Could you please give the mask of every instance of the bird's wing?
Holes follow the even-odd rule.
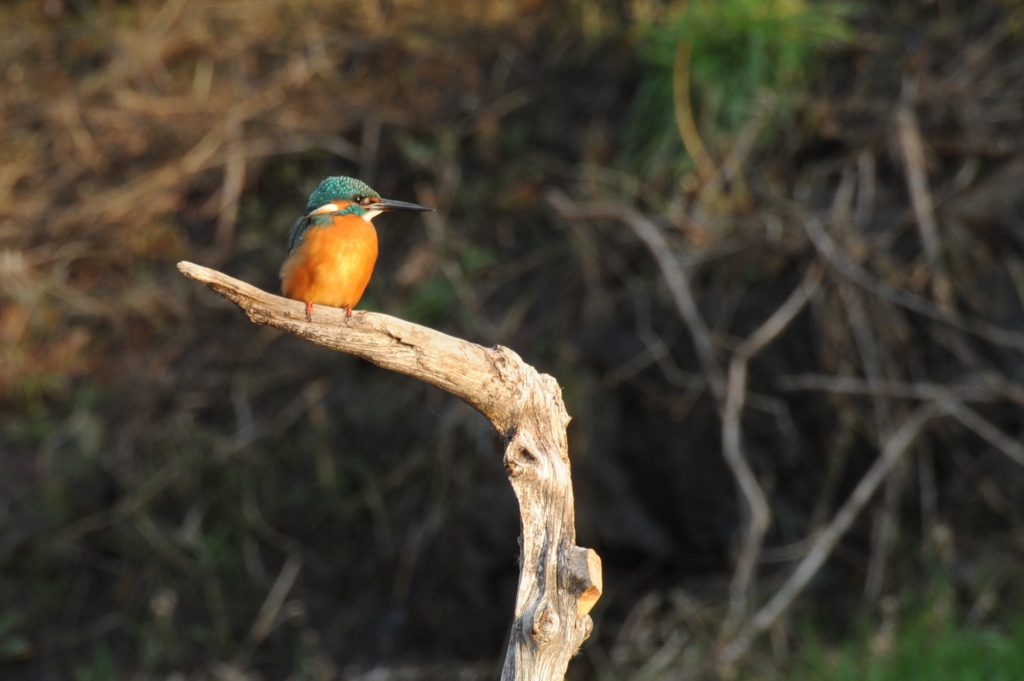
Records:
[[[312,217],[305,215],[296,220],[293,224],[288,234],[287,243],[289,253],[293,252],[301,243],[305,234],[312,225]]]

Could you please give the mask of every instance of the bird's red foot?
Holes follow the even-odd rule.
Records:
[[[350,318],[352,315],[352,310],[351,306],[344,306],[344,310],[346,315],[346,318]]]
[[[312,321],[313,301],[305,301],[306,307],[306,315],[307,321]]]

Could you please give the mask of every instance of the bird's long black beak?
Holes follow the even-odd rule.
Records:
[[[428,212],[435,209],[424,206],[418,204],[388,199],[382,199],[378,202],[374,202],[368,209],[377,210],[384,212],[391,211],[405,211]]]

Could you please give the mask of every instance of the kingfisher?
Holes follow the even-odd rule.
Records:
[[[311,321],[314,303],[345,309],[346,317],[351,317],[353,308],[360,300],[373,272],[378,253],[378,238],[372,220],[381,213],[391,211],[430,211],[434,210],[421,205],[383,198],[364,182],[351,177],[335,176],[323,180],[310,196],[305,213],[292,224],[288,237],[289,254],[280,271],[283,296],[306,303],[306,318]]]

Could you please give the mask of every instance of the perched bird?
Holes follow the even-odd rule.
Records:
[[[280,271],[283,296],[306,303],[306,317],[311,320],[313,303],[342,308],[351,317],[353,307],[359,302],[371,277],[378,253],[377,233],[370,221],[382,212],[401,210],[414,211],[429,211],[433,209],[413,203],[384,199],[365,183],[355,178],[338,176],[325,179],[311,195],[304,215],[293,224],[288,236],[289,254]]]

